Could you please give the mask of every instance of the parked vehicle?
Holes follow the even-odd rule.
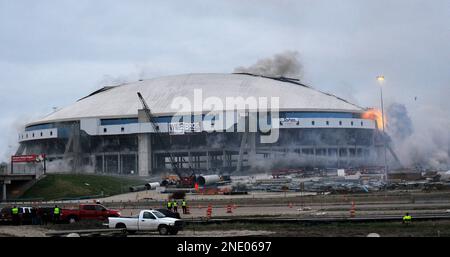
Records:
[[[155,209],[165,215],[167,217],[175,218],[177,219],[181,219],[181,217],[179,213],[178,212],[174,212],[170,210],[162,208],[163,209]]]
[[[120,212],[116,210],[107,209],[107,208],[100,204],[80,204],[78,209],[61,209],[61,220],[67,221],[71,223],[77,222],[77,221],[86,219],[97,220],[105,220],[109,217],[120,217]]]
[[[9,206],[6,206],[0,210],[0,221],[3,223],[11,222],[12,220],[11,214],[12,216],[11,209],[13,207]]]
[[[31,211],[32,207],[18,207],[18,213],[22,224],[31,224]],[[3,208],[0,211],[0,221],[8,223],[8,222],[12,222],[12,210],[11,212],[12,206],[8,206]]]
[[[108,218],[108,228],[122,228],[127,230],[127,232],[132,233],[139,231],[158,231],[160,235],[166,235],[170,233],[172,235],[176,235],[178,231],[183,229],[183,221],[179,219],[168,217],[156,210],[141,210],[138,216],[132,217],[112,217]]]
[[[32,222],[31,211],[32,207],[19,207],[19,214],[20,220],[22,224],[31,224]]]

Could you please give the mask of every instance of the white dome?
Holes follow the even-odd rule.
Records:
[[[226,97],[241,97],[245,99],[249,97],[279,97],[279,103],[280,111],[322,111],[345,112],[363,112],[363,108],[348,102],[333,95],[321,92],[310,87],[270,78],[245,74],[187,74],[183,75],[169,76],[140,81],[100,90],[74,103],[28,125],[43,123],[62,121],[77,120],[83,118],[104,118],[137,117],[137,113],[142,107],[136,93],[140,91],[155,116],[173,115],[179,110],[171,108],[173,100],[178,97],[186,97],[193,103],[195,89],[202,89],[203,99],[210,97],[218,97],[225,103]]]

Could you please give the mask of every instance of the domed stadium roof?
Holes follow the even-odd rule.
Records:
[[[224,105],[225,110],[231,109],[225,106],[227,97],[241,97],[245,100],[249,97],[268,97],[279,97],[279,111],[322,111],[345,112],[364,112],[363,108],[330,94],[325,93],[300,83],[295,80],[284,78],[273,78],[248,74],[186,74],[182,75],[168,76],[145,80],[100,89],[70,105],[54,112],[43,118],[28,125],[62,121],[78,120],[82,118],[110,118],[137,117],[138,110],[142,107],[136,92],[141,93],[154,115],[159,116],[172,115],[178,111],[179,97],[184,97],[190,100],[194,105],[194,89],[201,89],[203,99],[215,96],[216,102],[220,99]],[[203,113],[210,111],[204,108]]]

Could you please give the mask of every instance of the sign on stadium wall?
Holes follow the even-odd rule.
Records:
[[[45,155],[44,154],[36,155],[38,154],[33,154],[31,155],[27,155],[11,156],[11,162],[14,163],[34,162],[40,162],[44,160],[45,159]]]
[[[170,134],[179,135],[187,133],[197,132],[201,132],[201,127],[199,122],[190,123],[184,122],[178,122],[174,123],[169,123],[169,132]]]
[[[300,120],[299,118],[280,118],[280,123],[283,125],[298,125]]]

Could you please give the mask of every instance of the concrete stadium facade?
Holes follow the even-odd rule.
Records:
[[[141,92],[158,122],[158,128],[180,167],[185,168],[191,167],[204,173],[269,169],[275,167],[320,167],[340,168],[379,164],[380,140],[376,121],[363,115],[367,110],[328,93],[322,92],[291,79],[266,77],[249,74],[186,74],[138,81],[117,86],[105,87],[43,118],[29,123],[19,135],[20,146],[15,155],[30,154],[47,154],[48,172],[75,171],[146,176],[171,169],[167,152],[155,141],[155,131],[147,119],[136,93]],[[269,128],[278,130],[277,141],[266,144],[262,139],[270,132],[249,129],[251,117],[260,122],[263,118]],[[277,107],[270,106],[266,109],[250,108],[248,99],[277,98]],[[230,99],[245,100],[243,105],[234,105],[223,104]],[[199,95],[203,101],[197,105]],[[186,102],[192,105],[186,109]]]

